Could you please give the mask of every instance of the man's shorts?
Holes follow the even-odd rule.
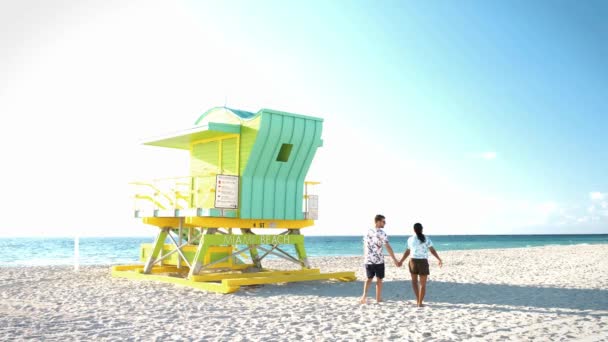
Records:
[[[383,279],[385,275],[385,264],[383,263],[381,264],[366,264],[365,267],[368,279],[371,279],[375,277],[378,279]]]
[[[411,258],[409,263],[409,267],[410,273],[418,275],[429,275],[429,264],[427,259],[415,259]]]

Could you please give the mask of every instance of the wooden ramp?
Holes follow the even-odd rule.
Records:
[[[238,271],[222,272],[217,272],[188,276],[189,269],[186,267],[179,268],[172,266],[154,266],[150,274],[144,274],[144,265],[121,265],[112,267],[112,276],[131,279],[150,280],[176,284],[218,293],[233,293],[239,290],[241,286],[283,283],[307,281],[326,280],[351,281],[356,279],[354,272],[345,272],[321,273],[319,269],[308,269],[284,271],[278,270],[264,270],[257,272],[242,272]]]

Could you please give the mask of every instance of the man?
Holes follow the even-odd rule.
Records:
[[[393,251],[389,243],[387,235],[383,230],[386,222],[384,215],[375,215],[375,227],[369,229],[366,235],[363,239],[364,245],[364,256],[367,279],[364,285],[363,294],[360,300],[360,304],[366,304],[367,294],[369,287],[372,282],[374,277],[376,278],[376,302],[378,303],[382,301],[382,283],[385,273],[385,269],[383,251],[383,245],[385,246],[394,262],[396,266],[398,262],[396,259]]]

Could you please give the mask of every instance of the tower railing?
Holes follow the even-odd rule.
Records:
[[[187,209],[201,207],[206,203],[212,202],[215,190],[215,175],[209,175],[205,176],[187,176],[156,179],[149,181],[135,181],[130,183],[134,188],[133,192],[134,206],[134,210],[156,210],[179,209]]]
[[[134,206],[134,210],[144,212],[148,211],[161,210],[211,208],[214,206],[216,179],[216,174],[209,174],[204,176],[186,176],[163,178],[146,181],[135,181],[130,183],[134,188],[133,194]],[[318,196],[315,190],[316,186],[321,183],[314,181],[306,181],[304,184],[303,209],[306,219],[317,219],[318,215]]]

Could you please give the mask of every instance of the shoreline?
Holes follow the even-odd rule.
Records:
[[[596,242],[592,243],[560,244],[553,244],[537,246],[518,247],[490,248],[481,248],[459,249],[442,250],[436,247],[438,253],[460,252],[477,251],[475,252],[494,251],[527,250],[529,249],[548,248],[558,247],[581,246],[597,246],[608,245],[608,242]],[[0,262],[0,268],[7,267],[74,267],[74,262],[57,264],[42,264],[38,265],[28,264],[4,264]],[[132,260],[130,261],[111,263],[79,263],[79,267],[108,267],[125,264],[142,264],[144,263],[137,260]],[[355,254],[343,254],[316,256],[308,256],[308,260],[323,258],[353,258],[362,257],[363,251],[359,255]],[[395,250],[396,255],[402,254],[404,251],[399,250],[395,247],[392,248]]]

